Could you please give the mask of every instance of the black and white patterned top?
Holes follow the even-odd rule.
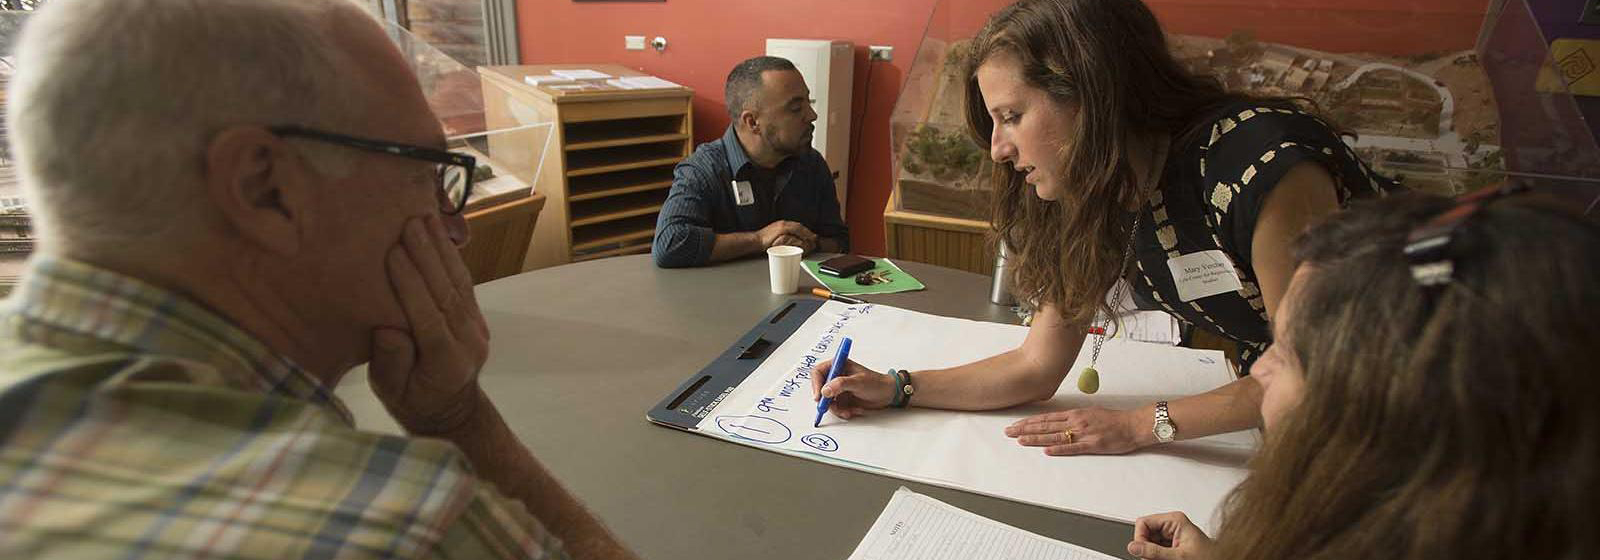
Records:
[[[1230,103],[1212,115],[1210,130],[1181,145],[1171,146],[1160,185],[1145,208],[1135,243],[1136,269],[1131,281],[1135,300],[1143,307],[1166,310],[1188,325],[1203,328],[1240,343],[1241,362],[1245,371],[1271,341],[1268,316],[1251,262],[1252,235],[1264,201],[1287,171],[1304,160],[1322,164],[1336,180],[1341,207],[1353,197],[1377,196],[1398,189],[1398,184],[1373,172],[1341,139],[1332,128],[1315,116],[1290,107],[1255,101]],[[1166,261],[1181,255],[1219,249],[1231,258],[1243,287],[1238,290],[1182,302]]]

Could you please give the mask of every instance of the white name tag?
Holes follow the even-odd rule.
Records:
[[[755,201],[752,188],[750,182],[746,181],[733,181],[732,184],[733,193],[735,201],[738,206],[747,206],[753,204]]]
[[[1240,290],[1242,285],[1234,265],[1229,257],[1221,250],[1209,250],[1182,255],[1168,260],[1167,264],[1174,280],[1179,297],[1184,302],[1189,302],[1206,297]]]

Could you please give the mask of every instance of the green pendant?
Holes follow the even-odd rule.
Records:
[[[1097,392],[1100,384],[1097,370],[1093,367],[1086,367],[1081,373],[1077,383],[1077,386],[1082,393],[1089,394],[1093,394]]]

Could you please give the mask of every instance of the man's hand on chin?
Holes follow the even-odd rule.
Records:
[[[490,406],[478,386],[477,375],[488,354],[489,331],[474,296],[471,277],[438,217],[410,218],[404,227],[400,243],[391,248],[385,260],[393,292],[400,303],[410,327],[409,332],[391,328],[375,328],[372,338],[372,358],[369,368],[369,384],[391,415],[412,435],[447,436],[466,424],[481,406]]]

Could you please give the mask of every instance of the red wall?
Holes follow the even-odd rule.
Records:
[[[935,0],[672,0],[661,2],[580,2],[568,0],[518,0],[518,18],[522,60],[526,63],[620,63],[694,88],[695,134],[697,143],[719,138],[729,122],[720,95],[727,72],[740,60],[764,53],[766,38],[843,39],[856,44],[856,90],[853,101],[855,124],[860,130],[846,209],[856,252],[883,255],[885,248],[882,214],[891,187],[889,117],[910,63],[936,4]],[[1219,35],[1235,27],[1254,28],[1258,38],[1335,51],[1364,50],[1401,54],[1472,48],[1487,0],[1150,0],[1165,25],[1175,32]],[[668,41],[666,52],[623,50],[623,35],[664,36]],[[870,86],[867,81],[866,45],[893,45],[894,61],[871,63]],[[965,12],[977,5],[1004,6],[1001,0],[948,0]]]

